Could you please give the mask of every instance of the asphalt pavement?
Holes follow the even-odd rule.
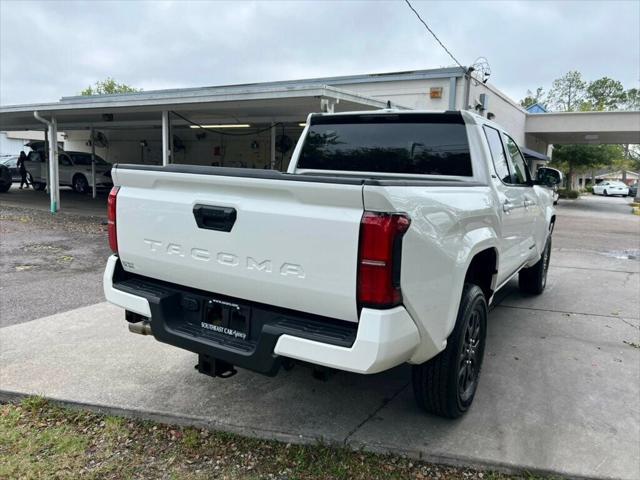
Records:
[[[92,194],[78,194],[68,187],[60,187],[60,199],[59,206],[64,213],[85,216],[106,217],[106,208],[109,189],[98,189],[96,199],[92,198]],[[10,207],[27,208],[46,212],[50,212],[50,199],[49,194],[45,191],[37,191],[31,188],[19,189],[19,185],[14,183],[8,193],[0,194],[0,203],[4,206]]]
[[[373,451],[392,452],[438,462],[577,477],[638,479],[640,468],[640,217],[630,215],[629,199],[585,197],[575,201],[560,201],[547,289],[541,297],[520,295],[515,281],[506,286],[489,318],[489,332],[481,381],[473,407],[461,420],[449,421],[423,414],[414,404],[410,384],[410,367],[404,366],[378,375],[366,376],[338,372],[325,382],[313,379],[308,369],[299,367],[270,378],[244,371],[228,380],[211,379],[194,371],[195,355],[128,332],[120,308],[101,303],[0,329],[0,396],[39,394],[68,403],[120,414],[221,429],[247,435],[293,442],[325,442]],[[103,263],[102,251],[86,252],[96,262]]]
[[[106,219],[87,215],[74,215],[63,213],[52,215],[44,210],[28,208],[7,206],[4,197],[0,197],[0,327],[29,321],[53,314],[104,301],[101,281],[106,259],[110,253],[107,240]]]

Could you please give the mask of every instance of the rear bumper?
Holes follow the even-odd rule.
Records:
[[[247,342],[199,329],[200,313],[192,307],[213,295],[207,293],[125,273],[116,255],[112,255],[108,261],[104,276],[104,294],[109,302],[150,319],[153,335],[159,341],[225,361],[234,365],[269,375],[277,373],[283,357],[295,359],[331,368],[365,374],[377,373],[407,362],[420,342],[419,331],[403,306],[387,310],[362,309],[358,323],[334,320],[258,304],[251,304],[252,316],[251,329]]]

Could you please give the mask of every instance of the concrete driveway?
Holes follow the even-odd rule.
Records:
[[[490,316],[488,342],[481,383],[472,410],[459,421],[448,421],[423,414],[414,405],[410,383],[410,370],[407,366],[369,377],[337,372],[327,383],[312,379],[309,370],[300,367],[271,379],[244,371],[229,380],[211,379],[194,372],[195,355],[128,333],[121,310],[103,303],[0,329],[0,394],[8,397],[17,394],[40,394],[69,403],[87,405],[118,413],[218,428],[243,434],[296,442],[322,441],[375,451],[400,453],[432,461],[582,477],[640,479],[640,217],[630,215],[627,199],[589,197],[560,203],[548,288],[541,297],[521,296],[515,283],[508,285]]]

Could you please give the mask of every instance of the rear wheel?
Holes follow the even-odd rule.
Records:
[[[34,189],[38,191],[41,191],[45,190],[46,186],[46,184],[41,182],[35,182],[32,184]]]
[[[72,183],[73,190],[77,193],[83,194],[87,192],[89,185],[87,180],[85,176],[80,174],[74,176]]]
[[[10,181],[9,183],[0,183],[0,193],[5,193],[10,190],[11,185]]]
[[[413,388],[417,404],[429,413],[449,418],[457,418],[464,414],[472,404],[478,384],[480,371],[484,353],[488,310],[486,300],[482,291],[477,285],[467,283],[464,287],[455,327],[448,339],[446,349],[432,359],[420,365],[414,365],[412,369]]]
[[[550,261],[551,249],[552,242],[550,234],[539,262],[531,267],[521,270],[519,274],[519,287],[522,292],[532,294],[541,294],[544,290],[546,286],[548,269]]]

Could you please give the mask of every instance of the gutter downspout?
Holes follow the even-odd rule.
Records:
[[[57,142],[57,131],[55,117],[52,116],[52,120],[48,120],[44,118],[36,111],[34,111],[34,118],[47,126],[49,131],[49,163],[48,161],[49,179],[50,209],[52,214],[56,213],[59,209],[59,192]]]
[[[449,105],[448,107],[450,111],[454,111],[456,108],[456,95],[457,81],[457,77],[453,76],[449,78]]]
[[[475,69],[472,67],[468,67],[464,72],[465,85],[464,96],[464,103],[462,106],[461,110],[466,110],[470,109],[469,101],[470,99],[471,74]]]

